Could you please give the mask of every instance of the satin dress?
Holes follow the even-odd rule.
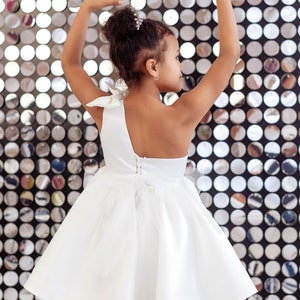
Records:
[[[127,128],[123,100],[108,101],[102,97],[93,101],[90,106],[104,106],[103,123],[100,136],[105,162],[78,198],[37,264],[25,285],[26,289],[39,298],[45,300],[243,300],[257,292],[255,287],[224,233],[204,206],[193,183],[185,175],[187,157],[164,159],[139,157],[134,151]]]

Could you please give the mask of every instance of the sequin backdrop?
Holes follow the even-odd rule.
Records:
[[[241,44],[241,56],[228,86],[196,129],[190,148],[186,173],[199,189],[204,203],[226,233],[259,290],[250,300],[294,300],[299,299],[299,183],[299,135],[300,107],[299,89],[300,13],[298,0],[233,0]],[[90,116],[82,108],[69,89],[60,64],[60,57],[68,29],[77,11],[79,2],[62,0],[0,0],[0,141],[0,233],[1,237],[0,248],[0,298],[5,300],[24,299],[35,299],[21,287],[38,257],[42,254],[48,243],[86,183],[98,168],[102,160],[97,130]],[[219,52],[216,8],[213,0],[131,0],[132,5],[141,10],[149,17],[164,21],[171,26],[179,40],[185,79],[184,90],[190,90],[201,78]],[[109,17],[111,9],[92,14],[83,55],[84,68],[97,84],[104,86],[103,82],[114,77],[114,69],[108,58],[108,46],[99,29]],[[173,102],[177,95],[165,94],[162,98],[167,105]]]

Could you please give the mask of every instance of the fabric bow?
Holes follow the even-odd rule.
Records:
[[[127,96],[128,92],[128,88],[126,84],[123,79],[120,79],[116,81],[115,85],[110,84],[112,83],[106,82],[107,86],[111,94],[111,95],[99,97],[92,101],[87,104],[88,107],[92,107],[97,106],[105,108],[112,108],[116,107],[120,105],[120,100],[122,100]]]

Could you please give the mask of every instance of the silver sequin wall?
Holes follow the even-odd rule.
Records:
[[[299,73],[300,63],[300,0],[232,0],[237,21],[242,55],[228,86],[196,129],[190,148],[186,175],[192,179],[199,190],[203,201],[227,235],[259,290],[250,300],[298,300],[300,293],[299,257],[300,187],[299,165],[300,81]],[[35,299],[21,287],[34,265],[35,260],[41,255],[63,219],[85,185],[101,164],[102,158],[97,129],[89,114],[84,111],[68,87],[61,67],[60,58],[68,30],[78,9],[79,2],[62,0],[0,0],[0,209],[0,300]],[[184,90],[190,90],[207,71],[219,51],[216,8],[214,0],[135,0],[130,3],[151,18],[164,21],[171,26],[179,41],[185,79]],[[108,45],[99,30],[113,11],[109,9],[92,14],[83,55],[84,68],[97,84],[102,86],[104,80],[114,77],[114,69],[108,57]],[[169,105],[178,95],[164,94],[162,99]]]

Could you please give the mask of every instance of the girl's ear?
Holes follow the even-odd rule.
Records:
[[[148,74],[154,78],[157,78],[159,75],[158,69],[157,62],[155,59],[151,58],[149,59],[147,59],[146,63],[145,67],[146,65],[146,70]]]

